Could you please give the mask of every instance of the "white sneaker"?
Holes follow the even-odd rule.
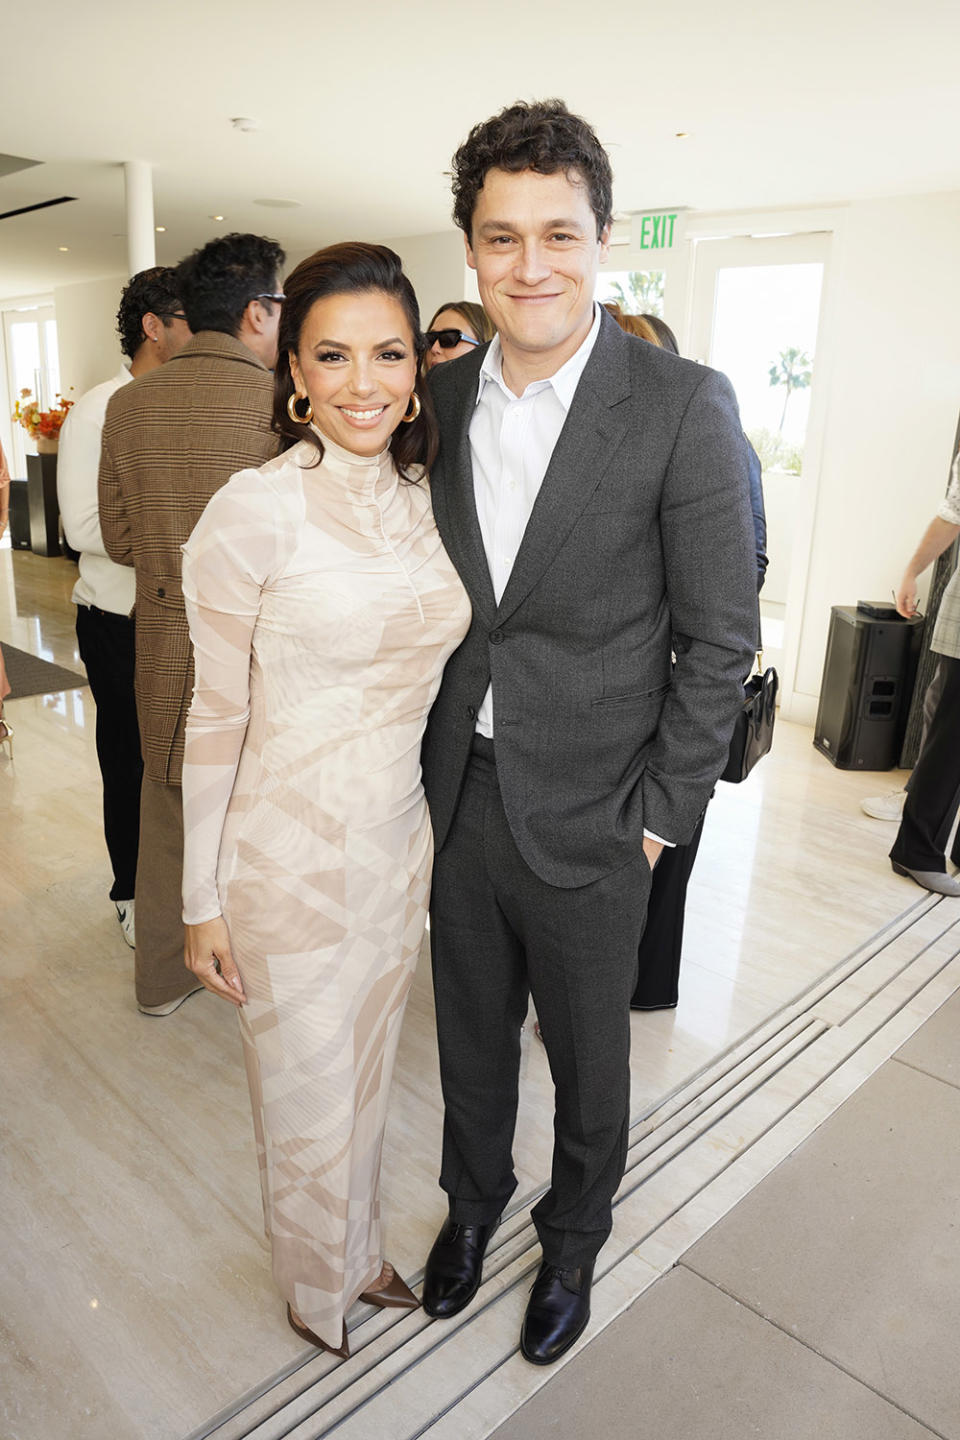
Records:
[[[201,991],[205,988],[202,984],[194,987],[172,1000],[159,1005],[149,1006],[138,1002],[137,1007],[140,1013],[150,1016],[164,1017],[173,1013],[191,996]]]
[[[861,801],[861,808],[863,812],[872,818],[893,822],[897,822],[901,820],[907,792],[902,787],[880,796],[867,798]]]
[[[118,919],[124,939],[130,948],[135,948],[135,901],[131,899],[115,903]]]

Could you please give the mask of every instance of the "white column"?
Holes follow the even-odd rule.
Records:
[[[152,182],[152,167],[148,161],[124,161],[127,236],[128,246],[128,267],[131,276],[156,265],[155,233]]]

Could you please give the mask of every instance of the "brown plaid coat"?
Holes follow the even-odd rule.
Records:
[[[181,779],[185,718],[192,698],[193,668],[189,631],[181,593],[181,545],[186,542],[212,494],[238,470],[258,466],[278,452],[279,440],[270,430],[274,378],[246,346],[226,333],[201,331],[169,362],[117,391],[108,404],[103,433],[99,481],[100,520],[107,553],[115,562],[134,565],[136,576],[136,692],[145,773],[153,780],[178,785]]]

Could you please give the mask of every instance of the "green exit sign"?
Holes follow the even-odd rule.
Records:
[[[683,210],[679,208],[632,214],[631,237],[633,251],[658,252],[676,251],[679,247],[683,226]]]

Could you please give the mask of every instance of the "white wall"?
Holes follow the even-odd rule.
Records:
[[[402,259],[405,272],[413,284],[420,305],[422,326],[426,326],[438,307],[448,301],[471,298],[467,285],[467,271],[462,233],[451,228],[449,231],[428,235],[387,239],[382,242],[397,252]]]
[[[797,697],[794,719],[813,719],[820,686],[831,605],[888,598],[945,490],[960,401],[960,270],[956,258],[960,223],[960,192],[853,203],[847,207],[833,249],[823,336],[829,376],[817,502],[795,682]]]
[[[70,398],[76,399],[91,387],[112,376],[119,369],[122,359],[116,328],[116,315],[122,290],[130,277],[119,276],[55,288],[54,293],[62,390]]]

